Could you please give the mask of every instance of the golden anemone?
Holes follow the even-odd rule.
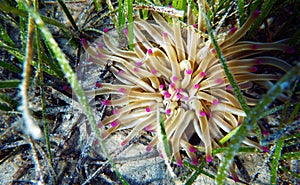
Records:
[[[163,117],[166,134],[172,154],[178,165],[182,166],[181,148],[187,153],[193,164],[198,165],[198,159],[195,153],[200,148],[205,149],[207,163],[212,160],[212,149],[219,146],[218,141],[242,123],[246,115],[232,91],[228,81],[213,47],[206,34],[200,30],[200,26],[195,24],[195,19],[188,10],[188,24],[184,25],[174,18],[172,24],[168,23],[159,13],[151,12],[154,22],[142,20],[137,17],[134,22],[134,51],[119,49],[109,38],[106,34],[102,35],[104,44],[96,46],[89,46],[85,40],[81,40],[92,62],[102,65],[107,65],[108,60],[111,64],[110,70],[118,80],[115,84],[108,83],[96,84],[99,88],[85,93],[92,95],[110,94],[112,98],[101,102],[105,105],[114,107],[113,114],[104,118],[98,126],[103,130],[102,135],[105,139],[112,133],[122,129],[132,129],[121,145],[125,145],[143,129],[153,133],[154,137],[147,147],[148,152],[156,145],[162,145],[159,135],[159,117]],[[281,59],[267,56],[257,56],[265,51],[276,50],[291,52],[291,48],[280,42],[263,43],[244,41],[239,41],[246,33],[260,12],[256,10],[239,30],[235,26],[224,36],[219,38],[218,42],[230,69],[240,87],[244,91],[252,87],[254,82],[265,88],[269,87],[272,82],[278,80],[279,76],[275,74],[263,74],[258,72],[257,67],[261,65],[271,65],[285,73],[291,66]],[[261,149],[258,143],[246,137],[243,143]],[[257,99],[246,97],[248,105],[255,105]],[[191,144],[190,140],[192,136],[201,140],[198,144]]]

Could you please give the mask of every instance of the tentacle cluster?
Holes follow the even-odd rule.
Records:
[[[109,100],[102,101],[104,105],[114,107],[113,114],[104,118],[99,125],[100,128],[105,128],[103,132],[103,139],[118,130],[132,128],[131,132],[121,144],[122,146],[127,143],[143,129],[154,133],[159,132],[157,114],[163,116],[168,141],[171,147],[172,154],[175,158],[178,165],[182,166],[182,159],[180,153],[181,148],[185,151],[194,165],[199,164],[195,152],[201,147],[205,149],[206,159],[209,163],[212,159],[212,149],[218,146],[217,141],[224,137],[224,133],[228,133],[237,127],[246,116],[239,103],[233,93],[217,56],[209,40],[205,38],[193,24],[184,27],[174,19],[173,24],[169,24],[163,17],[156,12],[152,12],[153,22],[142,20],[137,18],[134,22],[134,51],[119,49],[105,34],[103,38],[104,44],[100,44],[96,47],[88,45],[86,41],[82,42],[89,55],[89,60],[102,65],[106,65],[108,61],[112,62],[111,71],[118,80],[115,84],[106,83],[96,84],[98,88],[86,93],[97,95],[108,94],[115,95]],[[276,50],[287,52],[292,52],[291,48],[279,42],[263,43],[240,41],[238,40],[243,37],[258,15],[260,11],[255,11],[240,29],[234,28],[228,32],[226,38],[220,39],[219,44],[226,59],[229,67],[237,82],[243,90],[251,88],[254,81],[266,87],[279,78],[276,74],[259,74],[257,70],[259,65],[271,65],[285,72],[291,67],[286,62],[274,57],[253,57],[265,51]],[[156,145],[161,144],[157,133],[147,148],[148,152]],[[196,135],[201,141],[198,145],[193,145],[189,142],[192,135]],[[245,139],[244,144],[260,148],[259,144],[249,139]],[[249,105],[255,105],[256,99],[247,97]],[[193,19],[189,18],[189,23],[193,23]]]

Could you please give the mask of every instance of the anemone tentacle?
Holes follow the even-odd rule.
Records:
[[[157,145],[161,146],[162,144],[158,137],[160,131],[157,125],[157,111],[164,120],[166,135],[171,147],[172,155],[178,164],[182,166],[181,148],[185,151],[193,164],[198,165],[198,159],[196,153],[198,148],[204,148],[207,162],[212,161],[212,149],[219,146],[218,141],[241,124],[246,116],[232,90],[221,65],[211,44],[203,32],[191,25],[201,22],[194,17],[192,11],[188,11],[188,27],[182,27],[178,21],[174,19],[171,25],[159,14],[152,11],[153,22],[147,21],[137,18],[134,22],[134,51],[120,49],[104,34],[104,44],[89,47],[86,42],[82,42],[92,62],[103,65],[110,61],[112,65],[110,70],[118,80],[113,84],[98,84],[99,88],[92,91],[87,91],[87,95],[97,95],[110,94],[112,99],[103,101],[104,105],[114,107],[115,114],[105,117],[98,126],[103,130],[103,139],[118,130],[131,128],[132,130],[121,144],[125,145],[143,129],[155,135],[145,150],[149,151]],[[250,89],[255,83],[267,89],[280,77],[276,74],[261,73],[258,68],[265,65],[271,66],[284,73],[291,68],[290,64],[278,58],[267,56],[257,56],[267,51],[274,50],[288,53],[292,50],[281,42],[263,43],[244,41],[239,41],[249,29],[260,12],[256,10],[240,29],[234,28],[224,37],[219,39],[219,44],[231,72],[242,90]],[[262,149],[256,141],[246,138],[242,144]],[[249,105],[254,105],[259,100],[252,97],[246,97]],[[191,137],[196,137],[201,141],[196,144],[190,144]],[[198,28],[204,27],[204,25],[198,25]],[[230,173],[235,176],[235,171]],[[282,94],[281,99],[286,97]]]

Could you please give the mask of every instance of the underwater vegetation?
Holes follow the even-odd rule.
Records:
[[[162,150],[165,146],[160,138],[161,126],[162,121],[171,151],[171,155],[179,166],[182,166],[182,159],[181,150],[185,151],[193,165],[198,165],[198,159],[197,151],[205,152],[205,158],[207,162],[212,162],[212,149],[220,147],[219,141],[227,134],[239,127],[246,115],[234,94],[214,48],[206,33],[205,24],[199,25],[202,21],[196,18],[188,7],[187,24],[182,23],[176,18],[167,20],[157,12],[151,11],[153,21],[136,18],[133,24],[133,50],[121,49],[110,39],[105,28],[102,43],[90,44],[83,38],[81,41],[88,54],[88,60],[101,66],[110,65],[110,70],[116,79],[114,83],[102,83],[96,82],[96,90],[86,91],[87,95],[100,95],[111,94],[110,99],[104,100],[102,104],[113,108],[113,114],[104,118],[98,125],[104,139],[113,133],[123,129],[131,129],[125,140],[121,143],[121,147],[125,145],[143,129],[151,133],[154,137],[145,150],[150,151],[156,146],[158,150]],[[255,84],[267,90],[281,77],[276,73],[266,73],[258,69],[262,66],[271,66],[278,69],[282,74],[288,71],[291,67],[288,63],[278,58],[265,55],[264,52],[274,50],[291,53],[295,50],[282,42],[265,42],[239,41],[248,31],[260,12],[256,9],[241,28],[233,27],[225,33],[219,33],[218,42],[229,68],[240,88],[244,92],[252,88]],[[255,147],[263,151],[269,151],[266,147],[260,145],[257,140],[248,137],[243,141],[244,145]],[[255,106],[259,98],[245,95],[248,106]],[[238,180],[232,167],[231,172],[234,179]],[[128,29],[123,31],[128,37]],[[282,94],[281,99],[287,98]],[[223,155],[216,155],[221,159]],[[249,135],[255,136],[254,132]]]

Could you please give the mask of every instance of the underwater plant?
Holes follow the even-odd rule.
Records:
[[[202,22],[195,18],[192,12],[188,8],[187,19],[187,26],[174,17],[171,24],[156,11],[151,12],[154,21],[148,21],[136,18],[134,22],[134,46],[133,51],[126,49],[121,49],[104,33],[103,38],[103,43],[98,43],[97,46],[88,44],[86,40],[82,38],[82,43],[88,54],[88,60],[103,66],[110,64],[109,69],[116,79],[115,83],[95,83],[97,88],[86,92],[87,95],[111,95],[110,99],[104,100],[102,104],[113,108],[113,114],[104,118],[99,124],[104,139],[116,131],[124,129],[132,129],[121,145],[125,145],[143,129],[154,134],[153,138],[145,150],[149,151],[155,146],[163,147],[160,138],[160,118],[163,119],[165,131],[172,155],[178,165],[182,167],[182,157],[179,151],[184,150],[194,165],[198,165],[197,151],[205,151],[207,163],[212,161],[212,149],[221,146],[218,142],[225,135],[238,127],[243,121],[246,115],[234,94],[220,62],[205,30],[205,25],[195,24]],[[239,41],[247,32],[259,14],[259,10],[255,10],[241,28],[232,27],[227,33],[218,35],[218,42],[229,68],[240,88],[244,92],[252,88],[255,83],[266,89],[270,88],[273,82],[281,77],[277,74],[263,73],[258,67],[268,65],[278,69],[283,73],[292,68],[289,64],[278,58],[262,55],[266,51],[276,50],[291,53],[293,49],[281,42],[271,42],[267,43],[247,41]],[[242,144],[255,147],[261,150],[267,149],[260,146],[258,142],[247,137]],[[245,94],[245,98],[250,106],[254,106],[259,99]],[[195,144],[191,139],[199,141]],[[233,170],[231,175],[235,176]]]

